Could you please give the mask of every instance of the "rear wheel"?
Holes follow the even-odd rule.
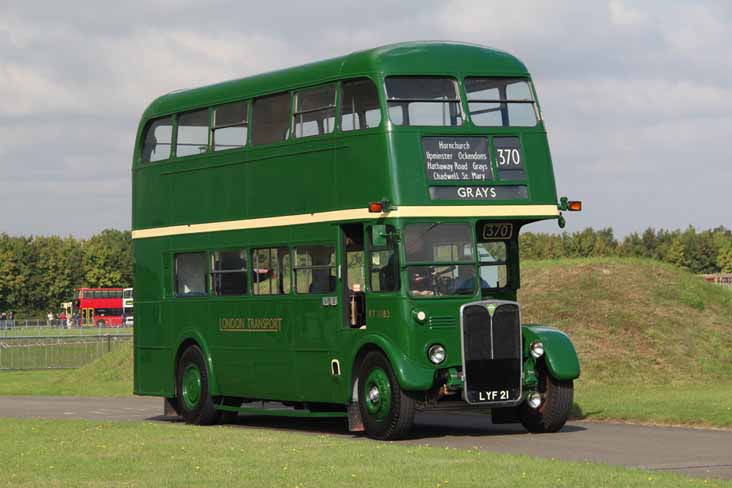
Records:
[[[549,433],[559,431],[567,421],[573,404],[573,380],[557,380],[548,373],[546,366],[542,363],[537,364],[537,372],[539,379],[539,386],[538,390],[543,400],[537,409],[531,408],[526,401],[519,408],[519,415],[522,425],[531,433]]]
[[[220,412],[215,409],[214,401],[210,395],[208,373],[203,354],[198,346],[192,345],[183,352],[178,362],[176,378],[176,391],[178,411],[187,423],[202,425],[209,425],[217,423],[220,417]]]
[[[415,409],[414,399],[401,389],[390,364],[383,354],[375,351],[367,354],[360,368],[358,378],[359,385],[358,398],[359,407],[366,433],[371,438],[383,440],[397,439],[407,434],[413,425]]]

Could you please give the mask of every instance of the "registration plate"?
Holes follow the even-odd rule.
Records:
[[[478,391],[478,401],[506,401],[510,399],[510,395],[509,390],[492,390],[488,391]]]

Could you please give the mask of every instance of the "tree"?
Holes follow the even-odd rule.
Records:
[[[685,263],[686,259],[685,254],[685,247],[683,242],[680,237],[673,240],[662,260],[675,265],[681,267],[685,267]]]
[[[37,270],[39,274],[38,279],[42,293],[42,303],[38,305],[43,309],[57,309],[60,303],[68,300],[72,297],[74,289],[80,286],[84,277],[82,273],[82,252],[81,243],[72,237],[62,238],[55,236],[38,238],[34,239],[38,254],[38,263]]]
[[[719,268],[722,273],[732,273],[732,242],[728,242],[726,246],[722,248],[717,257],[717,264]]]
[[[85,285],[93,287],[132,287],[132,278],[133,268],[131,235],[129,231],[122,231],[107,229],[98,234],[93,236],[82,244],[82,259]]]

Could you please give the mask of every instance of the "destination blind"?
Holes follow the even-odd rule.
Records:
[[[422,141],[428,181],[433,182],[458,181],[489,181],[493,179],[488,141],[487,137],[424,137]]]

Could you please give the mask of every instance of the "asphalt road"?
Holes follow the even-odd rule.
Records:
[[[732,431],[647,426],[579,421],[569,422],[559,433],[540,435],[527,434],[521,426],[507,425],[492,425],[486,417],[474,415],[418,414],[415,429],[410,438],[399,443],[428,445],[520,454],[576,461],[588,461],[654,470],[678,472],[689,476],[732,479]],[[134,421],[147,420],[173,422],[178,420],[162,416],[162,400],[154,398],[5,397],[0,397],[0,417],[25,418],[83,419],[115,421],[130,420]],[[325,433],[347,437],[364,438],[347,432],[345,419],[305,419],[253,416],[239,416],[236,428],[269,428],[317,434]]]

